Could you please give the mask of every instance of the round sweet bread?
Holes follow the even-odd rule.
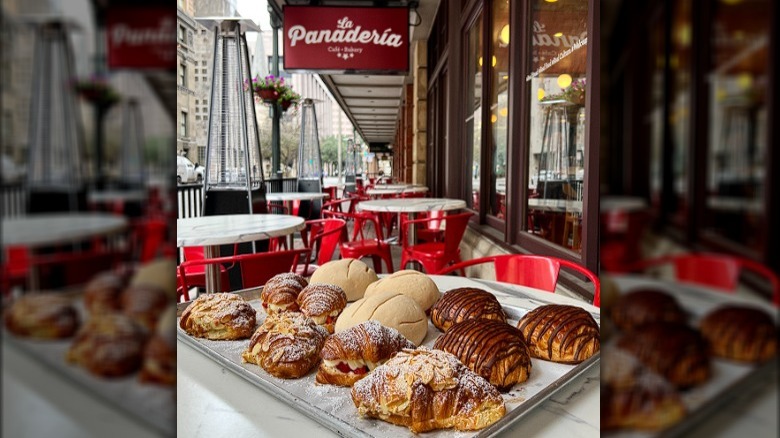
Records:
[[[376,293],[390,291],[395,291],[414,299],[422,309],[428,313],[430,309],[440,297],[441,293],[433,280],[425,274],[414,270],[401,270],[370,284],[366,289],[365,296],[370,296]]]
[[[438,329],[445,332],[454,324],[470,319],[491,319],[506,322],[506,317],[498,301],[493,294],[481,289],[467,287],[450,290],[441,297],[431,309],[431,320]]]
[[[716,309],[705,316],[700,323],[700,329],[703,336],[709,342],[713,355],[738,361],[754,363],[764,362],[776,355],[777,347],[777,328],[771,316],[764,311],[753,307],[737,306],[727,306]]]
[[[656,322],[677,323],[685,323],[687,316],[674,297],[665,292],[653,289],[638,289],[627,293],[618,298],[612,307],[612,319],[618,329],[626,332],[630,332],[645,324]]]
[[[15,300],[4,313],[5,326],[10,332],[20,336],[44,339],[57,339],[70,337],[76,332],[79,322],[77,313],[72,304],[71,300],[56,293],[38,293],[25,295]]]
[[[159,317],[165,310],[170,301],[164,291],[158,287],[148,284],[142,284],[138,285],[132,285],[123,291],[120,298],[122,312],[135,320],[151,332],[155,329]]]
[[[126,375],[139,369],[141,365],[143,349],[149,333],[131,318],[122,314],[105,314],[92,317],[79,331],[67,354],[66,359],[85,368],[91,373],[106,377],[114,377]]]
[[[177,283],[176,276],[170,273],[176,272],[177,268],[175,260],[168,258],[162,259],[158,259],[140,266],[133,275],[129,283],[131,286],[142,285],[147,285],[158,288],[164,292],[170,299],[175,300],[177,296]]]
[[[318,267],[310,279],[310,283],[316,283],[333,284],[340,287],[346,292],[348,302],[352,302],[363,298],[367,287],[372,283],[378,280],[376,272],[360,260],[347,258],[339,260],[331,261]]]
[[[105,272],[96,276],[86,284],[83,297],[85,306],[90,313],[106,313],[117,312],[121,310],[120,296],[125,287],[125,282],[121,275],[111,272]]]
[[[699,332],[683,324],[675,323],[657,323],[643,324],[642,329],[623,336],[617,343],[618,348],[628,351],[647,367],[656,372],[678,388],[683,389],[692,387],[703,383],[711,377],[711,369],[709,349],[708,343]]]
[[[525,314],[518,323],[518,328],[522,331],[529,346],[532,356],[540,359],[569,364],[580,363],[600,350],[600,337],[599,327],[590,313],[580,307],[565,305],[550,304],[538,307]]]
[[[448,329],[446,333],[437,339],[432,348],[446,351],[453,354],[470,369],[487,380],[501,391],[506,391],[516,384],[528,380],[532,367],[530,353],[522,332],[518,329],[504,322],[484,319],[472,319],[455,324]]]
[[[336,320],[346,306],[347,302],[346,294],[339,286],[327,284],[313,283],[305,287],[298,296],[297,300],[298,306],[303,314],[311,319],[317,324],[326,328],[329,333],[333,333]]]
[[[215,340],[231,340],[247,338],[251,336],[256,324],[256,311],[242,297],[231,293],[202,294],[188,306],[182,314],[179,324],[182,329],[193,336]]]
[[[299,307],[297,301],[298,294],[309,284],[305,278],[297,274],[288,272],[276,275],[266,282],[261,293],[262,306],[268,314],[273,314],[288,311],[298,311]]]
[[[249,346],[242,354],[243,361],[256,364],[274,376],[281,378],[299,378],[308,373],[319,361],[319,354],[328,333],[324,328],[315,324],[312,320],[297,312],[286,312],[278,314],[269,315],[251,338]]]
[[[336,322],[335,331],[340,332],[368,320],[374,320],[385,326],[395,329],[416,345],[420,345],[426,337],[428,328],[428,321],[426,315],[414,300],[398,292],[381,292],[354,302],[343,311]]]

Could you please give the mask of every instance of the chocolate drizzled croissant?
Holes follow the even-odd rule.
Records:
[[[561,363],[580,363],[599,351],[600,347],[599,327],[589,312],[579,307],[566,305],[544,305],[529,312],[518,322],[518,327],[524,335],[533,357]]]
[[[701,321],[700,328],[702,334],[710,344],[711,351],[714,355],[729,359],[746,362],[763,362],[775,356],[777,348],[777,328],[771,316],[765,312],[756,308],[737,306],[730,306],[720,308],[710,313]]]
[[[509,390],[513,385],[527,380],[531,370],[530,354],[521,331],[510,325],[500,321],[480,319],[474,319],[461,322],[454,325],[443,335],[436,340],[433,348],[443,350],[453,354],[470,369],[487,380],[501,391]]]
[[[630,332],[648,323],[658,322],[675,323],[685,323],[687,316],[674,297],[662,291],[651,289],[638,289],[622,295],[613,306],[612,317],[614,323],[621,331]]]
[[[458,288],[445,293],[431,309],[431,320],[438,329],[446,332],[452,324],[471,319],[488,319],[506,322],[506,317],[498,301],[492,293],[476,288]]]
[[[658,373],[680,389],[696,386],[708,380],[711,374],[710,360],[707,343],[698,331],[682,324],[653,323],[644,325],[641,330],[624,336],[618,341],[617,346],[631,353],[649,368]]]

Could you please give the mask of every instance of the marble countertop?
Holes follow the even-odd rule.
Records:
[[[207,216],[179,219],[177,221],[177,246],[194,246],[219,245],[253,241],[288,235],[305,227],[304,219],[296,216],[272,214],[244,214],[240,215],[229,215]]]
[[[115,215],[100,213],[60,213],[56,214],[37,214],[10,219],[2,219],[1,240],[3,246],[23,245],[32,247],[74,242],[96,236],[109,234],[124,230],[127,226],[127,220],[123,217]]]
[[[329,198],[329,194],[325,193],[317,193],[295,192],[282,192],[278,193],[267,193],[265,196],[267,201],[283,201],[306,200],[326,199]]]
[[[362,210],[378,212],[410,213],[441,210],[451,210],[465,208],[466,204],[465,201],[459,199],[437,198],[401,198],[399,199],[391,199],[364,201],[357,205],[358,210]]]

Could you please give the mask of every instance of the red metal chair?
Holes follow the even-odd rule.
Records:
[[[25,286],[29,276],[30,268],[32,262],[30,252],[28,248],[24,246],[10,246],[5,251],[1,274],[2,276],[2,294],[5,295],[9,293],[13,287],[18,285]]]
[[[764,265],[749,259],[726,254],[710,253],[682,253],[640,261],[631,266],[629,270],[633,272],[645,270],[650,267],[672,263],[674,266],[676,279],[681,282],[691,283],[722,290],[731,293],[735,292],[739,281],[740,273],[744,270],[758,274],[770,283],[772,291],[772,298],[774,305],[780,307],[780,280],[777,275]]]
[[[446,216],[440,219],[436,218],[417,219],[403,222],[401,232],[402,252],[401,267],[405,268],[408,262],[419,262],[428,274],[437,274],[449,265],[460,262],[460,254],[459,245],[462,239],[469,220],[473,213],[469,212]],[[407,235],[410,226],[424,225],[437,220],[443,221],[445,225],[444,242],[433,242],[409,245]]]
[[[419,228],[416,230],[417,242],[421,243],[432,242],[442,242],[444,238],[444,229],[441,227],[442,223],[442,219],[445,215],[444,210],[435,210],[425,213],[421,213],[420,218],[429,218],[432,220],[427,223],[427,227],[423,228]],[[405,216],[401,216],[402,222],[406,222]]]
[[[352,258],[359,259],[363,257],[371,257],[374,264],[374,268],[377,273],[382,273],[382,266],[381,262],[384,261],[387,266],[389,273],[393,273],[394,270],[390,248],[390,245],[384,241],[381,227],[377,218],[371,214],[365,213],[341,213],[333,211],[323,211],[324,215],[328,217],[337,218],[345,220],[353,220],[355,224],[352,241],[342,242],[340,246],[340,254],[342,258]],[[362,225],[358,226],[358,224],[373,223],[376,236],[372,238],[366,238]]]
[[[330,261],[346,229],[346,222],[342,219],[323,219],[306,221],[306,228],[300,232],[305,248],[309,249],[313,255],[316,251],[316,257],[314,265],[310,263],[300,264],[296,269],[296,273],[307,277],[312,275],[317,267]]]
[[[179,274],[182,281],[182,287],[185,300],[189,300],[188,291],[191,286],[187,283],[186,270],[195,266],[203,266],[211,264],[222,264],[229,263],[238,265],[241,272],[242,288],[258,287],[264,285],[269,279],[278,274],[286,272],[293,272],[297,266],[299,261],[302,257],[307,260],[310,253],[309,249],[294,249],[294,250],[249,254],[240,254],[231,256],[183,262],[179,267]]]
[[[551,292],[555,291],[558,280],[559,272],[562,267],[573,270],[584,276],[594,284],[594,296],[593,305],[600,308],[600,282],[597,276],[588,269],[570,261],[553,257],[535,255],[513,254],[490,256],[461,262],[442,270],[439,274],[443,275],[458,271],[462,273],[464,268],[480,264],[493,262],[495,270],[495,276],[497,281],[509,283],[531,287]]]
[[[168,223],[162,216],[142,219],[133,225],[132,240],[136,246],[140,241],[140,246],[137,246],[132,252],[132,256],[138,261],[143,263],[150,261],[156,257],[163,247],[168,229]]]
[[[205,287],[206,283],[205,264],[195,264],[186,266],[183,272],[177,268],[177,289],[179,296],[185,297],[185,301],[189,300],[188,289],[184,289],[186,283],[190,288],[195,287]],[[204,247],[183,247],[184,262],[192,261],[205,260]],[[226,267],[220,264],[220,270],[221,284],[229,284],[229,276]],[[233,253],[236,254],[238,245],[236,243]],[[186,277],[186,280],[181,279]]]

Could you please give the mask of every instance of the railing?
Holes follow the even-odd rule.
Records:
[[[201,216],[202,212],[203,189],[201,184],[183,184],[177,186],[177,218],[188,218]],[[281,179],[265,180],[266,193],[274,193],[297,192],[297,178],[285,178]]]
[[[22,216],[26,213],[28,198],[27,193],[22,182],[17,182],[13,183],[5,183],[0,186],[0,198],[2,201],[2,211],[0,214],[3,218],[9,218]]]

